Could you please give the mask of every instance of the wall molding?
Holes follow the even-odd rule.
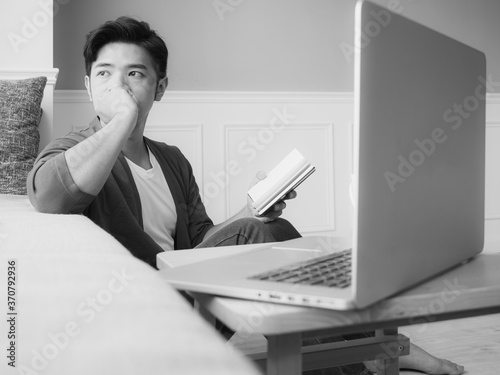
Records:
[[[487,98],[487,102],[493,104],[500,104],[500,93],[487,93],[486,98]]]
[[[486,214],[485,217],[485,221],[490,222],[498,222],[499,225],[500,223],[500,213],[494,213],[492,214]]]
[[[43,76],[47,77],[47,85],[51,86],[55,86],[58,77],[59,69],[55,68],[49,68],[45,69],[2,69],[0,72],[0,79],[10,80],[14,80],[25,79],[34,77]]]
[[[329,103],[333,102],[340,103],[351,103],[354,99],[353,93],[347,92],[292,92],[230,91],[166,91],[160,103],[266,103],[270,102],[275,103]],[[86,90],[55,90],[54,101],[58,103],[89,103],[89,98]]]
[[[298,92],[242,91],[167,91],[160,102],[165,103],[305,103],[344,103],[349,104],[354,102],[354,94],[351,92]],[[89,98],[86,90],[60,90],[56,89],[54,92],[54,102],[59,103],[89,103]],[[492,104],[500,104],[500,93],[487,93],[487,103]]]

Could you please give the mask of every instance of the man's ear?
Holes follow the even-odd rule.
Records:
[[[164,93],[165,92],[168,85],[168,77],[163,77],[165,78],[160,79],[157,84],[155,96],[155,101],[159,101],[161,100]]]
[[[85,86],[87,90],[87,94],[88,92],[90,102],[92,102],[92,95],[90,85],[90,80],[89,76],[85,76]]]

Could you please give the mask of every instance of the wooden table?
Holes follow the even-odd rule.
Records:
[[[302,370],[306,370],[374,359],[378,360],[379,374],[398,374],[399,356],[409,354],[409,341],[404,335],[398,335],[398,327],[475,316],[500,312],[500,253],[483,253],[472,260],[412,289],[362,310],[350,311],[337,311],[315,308],[292,306],[243,300],[196,293],[192,294],[203,309],[237,332],[232,341],[236,346],[244,347],[248,341],[256,343],[247,353],[262,367],[267,366],[267,374],[300,374]],[[173,267],[238,251],[246,251],[250,246],[211,249],[201,249],[193,251],[177,251],[159,255],[159,267]],[[302,338],[334,336],[375,330],[375,337],[349,341],[301,347]],[[267,361],[265,340],[260,339],[263,334],[267,339]]]

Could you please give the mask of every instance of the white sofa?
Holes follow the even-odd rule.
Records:
[[[9,332],[15,334],[14,353],[15,369],[7,364],[11,361],[3,355],[0,367],[15,374],[176,374],[258,374],[252,364],[227,344],[217,332],[197,314],[181,295],[164,282],[156,270],[134,257],[116,240],[84,216],[43,214],[35,211],[26,196],[0,194],[0,283],[2,312],[0,331],[4,340]],[[9,260],[11,265],[15,264],[15,271],[11,268],[10,302],[16,302],[8,305]],[[7,315],[7,306],[15,306],[16,315]],[[14,317],[15,326],[11,327],[8,320]],[[15,285],[11,282],[15,273]]]

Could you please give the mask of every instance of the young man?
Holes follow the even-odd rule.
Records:
[[[156,254],[167,250],[264,242],[283,240],[301,236],[289,223],[279,217],[286,204],[281,200],[264,216],[259,216],[249,203],[236,215],[222,224],[214,225],[206,213],[189,163],[177,148],[153,141],[143,136],[148,115],[154,101],[159,101],[167,88],[168,80],[166,73],[168,51],[164,42],[147,24],[123,17],[103,25],[88,35],[84,50],[86,70],[85,84],[97,116],[86,130],[78,133],[71,133],[49,144],[40,154],[28,179],[29,198],[38,211],[53,213],[82,213],[115,237],[134,255],[151,265],[156,267]],[[295,198],[295,193],[291,191],[285,199]]]
[[[143,136],[148,115],[153,103],[160,100],[168,85],[166,73],[168,50],[162,39],[144,23],[124,16],[114,21],[107,22],[88,35],[84,50],[86,71],[85,84],[97,116],[86,130],[54,140],[40,153],[28,178],[28,194],[34,207],[42,212],[83,214],[114,236],[134,255],[152,266],[156,266],[156,254],[166,250],[244,244],[286,240],[301,236],[292,225],[279,217],[286,205],[283,201],[279,202],[264,216],[259,216],[249,202],[239,213],[222,224],[214,225],[206,213],[189,163],[176,147],[153,141]],[[436,374],[462,374],[464,368],[434,357],[412,344],[410,356],[401,358],[401,365]],[[338,374],[371,373],[366,368],[348,366],[330,370]],[[292,199],[297,195],[292,191],[285,199]]]

